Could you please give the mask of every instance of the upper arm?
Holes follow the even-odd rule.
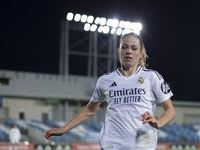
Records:
[[[86,106],[90,112],[96,113],[97,109],[98,110],[101,103],[102,102],[97,102],[89,101],[89,102]]]
[[[170,98],[165,101],[161,103],[161,105],[165,111],[168,109],[174,109],[173,105]]]

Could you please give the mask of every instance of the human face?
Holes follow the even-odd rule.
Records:
[[[137,67],[139,60],[142,56],[142,52],[140,51],[141,47],[140,44],[140,40],[137,38],[133,36],[128,36],[124,37],[120,43],[120,48],[118,50],[118,54],[121,64],[122,67],[127,69],[131,67]]]

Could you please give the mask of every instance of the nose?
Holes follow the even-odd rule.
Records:
[[[126,49],[126,53],[130,54],[131,52],[131,48],[130,47]]]

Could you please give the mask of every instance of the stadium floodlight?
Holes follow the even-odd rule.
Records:
[[[142,24],[138,22],[133,22],[121,20],[120,22],[118,19],[107,19],[104,17],[97,17],[95,18],[91,15],[88,16],[84,14],[82,15],[77,13],[76,15],[71,12],[68,12],[66,16],[66,20],[71,21],[74,19],[74,21],[78,22],[80,21],[83,23],[85,23],[84,28],[85,31],[89,31],[93,32],[97,30],[98,30],[98,32],[106,34],[108,33],[112,34],[123,35],[129,32],[135,32],[136,34],[140,34],[140,32],[142,29]]]
[[[117,35],[121,35],[122,31],[121,27],[120,29],[119,27],[116,32]]]
[[[84,15],[84,13],[81,17],[81,22],[85,23],[87,20],[87,15]]]
[[[103,29],[103,33],[105,34],[109,33],[110,28],[108,26],[104,26]]]
[[[95,30],[96,32],[97,26],[96,24],[92,24],[90,28],[90,31],[94,32]]]
[[[90,29],[90,24],[86,23],[84,26],[84,30],[87,31],[91,30]]]
[[[111,26],[115,28],[117,28],[119,24],[119,21],[117,19],[113,19],[112,21],[112,25]]]
[[[122,35],[126,34],[127,33],[134,32],[130,29],[124,29],[122,33]]]
[[[131,22],[130,21],[126,21],[125,24],[125,28],[127,29],[131,28]]]
[[[142,25],[143,24],[139,23],[132,22],[131,25],[131,29],[141,31],[142,29]]]
[[[125,26],[125,21],[121,20],[123,21],[120,21],[119,26],[120,28],[124,28]]]
[[[136,23],[136,29],[139,31],[143,30],[142,29],[142,24],[140,23]]]
[[[94,19],[94,17],[90,15],[89,17],[88,15],[87,21],[88,23],[92,23]]]
[[[69,12],[66,17],[67,20],[69,21],[73,20],[73,18],[74,14],[70,12]]]
[[[108,19],[106,24],[108,25],[106,26],[112,26],[112,25],[113,20],[112,19]]]
[[[138,30],[133,30],[133,32],[139,35],[140,35],[140,31]]]
[[[103,30],[103,26],[99,26],[98,31],[100,34]]]
[[[116,28],[111,28],[113,29],[109,32],[112,34],[114,34],[116,32]]]
[[[131,24],[131,29],[134,30],[136,29],[137,23],[133,22]]]
[[[76,22],[80,21],[81,17],[81,15],[80,14],[76,14],[74,18],[74,19]]]
[[[119,24],[119,21],[116,19],[108,19],[107,21],[107,25],[110,26],[114,27],[112,28],[117,28]]]
[[[99,24],[101,19],[98,17],[95,19],[95,24]]]
[[[100,20],[100,25],[105,25],[106,23],[106,18],[102,17]]]

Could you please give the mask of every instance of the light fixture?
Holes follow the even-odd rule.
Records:
[[[136,34],[140,34],[140,32],[142,29],[142,24],[138,22],[133,22],[121,20],[120,22],[118,19],[107,19],[104,17],[97,17],[95,18],[91,15],[88,16],[84,14],[82,15],[77,13],[75,16],[72,12],[68,12],[66,16],[66,20],[71,21],[74,19],[74,21],[78,22],[81,21],[82,23],[86,23],[84,25],[84,29],[85,31],[89,31],[93,32],[97,30],[98,30],[98,32],[106,34],[110,33],[111,34],[123,35],[129,32],[135,32]]]
[[[103,33],[105,34],[109,33],[110,28],[108,26],[104,26],[103,29]]]
[[[80,14],[76,14],[74,18],[74,19],[76,22],[80,21],[81,17],[81,15]]]
[[[98,31],[100,34],[103,30],[103,26],[99,26]]]
[[[128,29],[124,29],[122,33],[122,35],[126,34],[127,33],[134,32],[132,30]]]
[[[121,28],[124,28],[125,26],[125,21],[121,20],[119,24],[120,29]]]
[[[94,17],[90,15],[89,17],[88,15],[87,21],[88,23],[92,23],[94,19]]]
[[[140,23],[136,23],[136,29],[140,31],[142,30],[142,24]]]
[[[95,19],[95,24],[99,24],[101,19],[98,17]]]
[[[94,32],[95,30],[96,32],[97,26],[96,24],[92,24],[90,28],[90,31]]]
[[[108,25],[106,26],[112,26],[112,22],[113,20],[112,19],[108,19],[106,24]]]
[[[67,20],[69,21],[73,20],[73,15],[74,17],[73,13],[69,12],[66,17]]]
[[[111,26],[115,28],[117,28],[119,24],[119,21],[117,19],[113,19],[112,21],[112,25]]]
[[[91,30],[90,29],[90,24],[86,23],[84,26],[84,30],[87,31]]]
[[[110,32],[112,34],[114,34],[116,32],[116,28],[112,28]]]
[[[106,18],[102,17],[100,20],[100,25],[105,25],[106,23]]]
[[[140,31],[137,30],[133,30],[133,32],[139,35],[140,35]]]
[[[87,15],[82,15],[81,18],[81,22],[85,23],[87,20]]]
[[[130,21],[126,21],[125,24],[124,24],[126,29],[132,28],[131,27],[131,22]]]
[[[121,35],[122,31],[121,27],[120,29],[119,27],[116,32],[117,35]]]

